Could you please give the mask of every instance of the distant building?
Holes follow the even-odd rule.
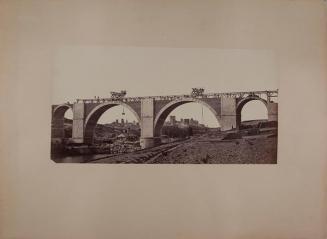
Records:
[[[200,124],[199,121],[192,118],[182,118],[179,120],[176,119],[176,116],[172,115],[168,118],[170,119],[164,122],[165,127],[166,126],[176,126],[179,128],[185,128],[189,127],[196,128],[203,128],[208,127],[203,124]]]
[[[176,123],[176,116],[172,116],[174,115],[170,116],[170,123],[171,125],[175,125]]]
[[[190,120],[190,126],[198,126],[199,122],[198,121],[193,119],[192,117]]]
[[[184,125],[185,125],[189,126],[190,124],[190,119],[184,119],[184,123],[183,121]]]

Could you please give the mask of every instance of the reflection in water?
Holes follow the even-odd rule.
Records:
[[[51,158],[54,162],[59,163],[85,163],[96,160],[108,157],[109,156],[111,156],[111,154],[95,154],[91,155],[80,155],[68,156],[56,155],[52,155]]]

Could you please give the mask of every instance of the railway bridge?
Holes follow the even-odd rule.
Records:
[[[118,97],[85,99],[78,99],[73,103],[67,103],[56,105],[52,105],[52,127],[51,136],[52,140],[62,140],[64,137],[64,114],[68,109],[72,109],[73,113],[72,138],[72,142],[84,144],[92,144],[93,140],[94,130],[98,120],[104,112],[113,107],[121,105],[128,109],[133,113],[140,124],[141,130],[141,137],[140,141],[142,149],[155,146],[160,139],[161,129],[166,119],[171,112],[179,106],[192,102],[197,102],[208,108],[215,116],[223,131],[239,128],[241,123],[241,111],[245,104],[251,101],[256,100],[263,102],[267,108],[268,116],[268,121],[278,121],[278,104],[272,100],[278,97],[278,90],[242,92],[216,93],[208,93],[204,94],[202,89],[202,91],[186,95],[153,96],[139,97]]]

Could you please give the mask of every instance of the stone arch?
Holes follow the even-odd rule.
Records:
[[[242,99],[237,103],[236,110],[236,124],[237,128],[239,128],[241,124],[241,113],[243,108],[248,102],[253,101],[255,100],[260,101],[266,106],[267,110],[267,117],[268,115],[268,104],[267,100],[264,99],[258,96],[254,95],[255,96],[248,96]]]
[[[59,105],[56,105],[58,106],[54,107],[53,111],[52,115],[53,113],[53,118],[60,118],[64,117],[64,115],[68,109],[69,109],[73,110],[72,106],[68,104],[63,104]]]
[[[52,136],[50,137],[55,138],[63,138],[65,137],[64,124],[64,116],[67,110],[71,109],[72,110],[73,110],[71,105],[67,104],[63,104],[55,107],[54,108],[52,112],[52,133],[51,131]]]
[[[141,124],[140,116],[137,113],[131,106],[125,103],[116,101],[118,102],[107,102],[99,105],[94,108],[87,116],[84,125],[84,142],[88,144],[94,143],[93,142],[93,135],[95,127],[99,119],[103,113],[113,107],[120,105],[124,106],[132,112],[140,124]]]
[[[209,104],[204,101],[200,99],[190,98],[182,98],[184,99],[180,99],[172,101],[167,104],[156,114],[154,122],[154,136],[156,137],[160,136],[160,132],[163,125],[166,119],[171,112],[178,107],[184,104],[193,102],[195,103],[199,103],[206,107],[213,113],[217,120],[219,124],[220,125],[221,125],[219,116],[215,109],[209,105]]]

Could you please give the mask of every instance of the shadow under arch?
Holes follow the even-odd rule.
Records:
[[[267,110],[267,119],[268,117],[268,104],[267,100],[264,99],[259,97],[260,96],[247,96],[238,102],[236,108],[236,125],[238,129],[240,128],[241,124],[241,113],[244,106],[248,103],[252,101],[261,101],[265,106]]]
[[[189,103],[197,103],[201,104],[209,109],[214,115],[217,120],[219,125],[221,125],[220,120],[218,114],[209,104],[204,101],[200,99],[188,98],[185,98],[181,99],[175,100],[165,105],[156,115],[154,122],[154,136],[158,138],[161,134],[161,130],[165,121],[170,113],[175,109],[180,106]]]
[[[53,119],[57,119],[64,118],[64,116],[67,110],[71,109],[73,112],[73,109],[71,105],[67,104],[61,104],[63,105],[59,105],[54,108],[53,111],[52,115]]]
[[[52,112],[52,125],[51,138],[65,138],[64,121],[65,123],[65,114],[69,109],[73,111],[73,109],[71,105],[67,104],[63,104],[55,107]]]
[[[84,142],[87,144],[92,144],[93,142],[93,136],[95,127],[98,121],[102,114],[111,108],[120,105],[125,107],[133,113],[139,123],[141,123],[140,117],[134,109],[129,105],[122,102],[106,102],[95,107],[87,116],[84,125]]]

